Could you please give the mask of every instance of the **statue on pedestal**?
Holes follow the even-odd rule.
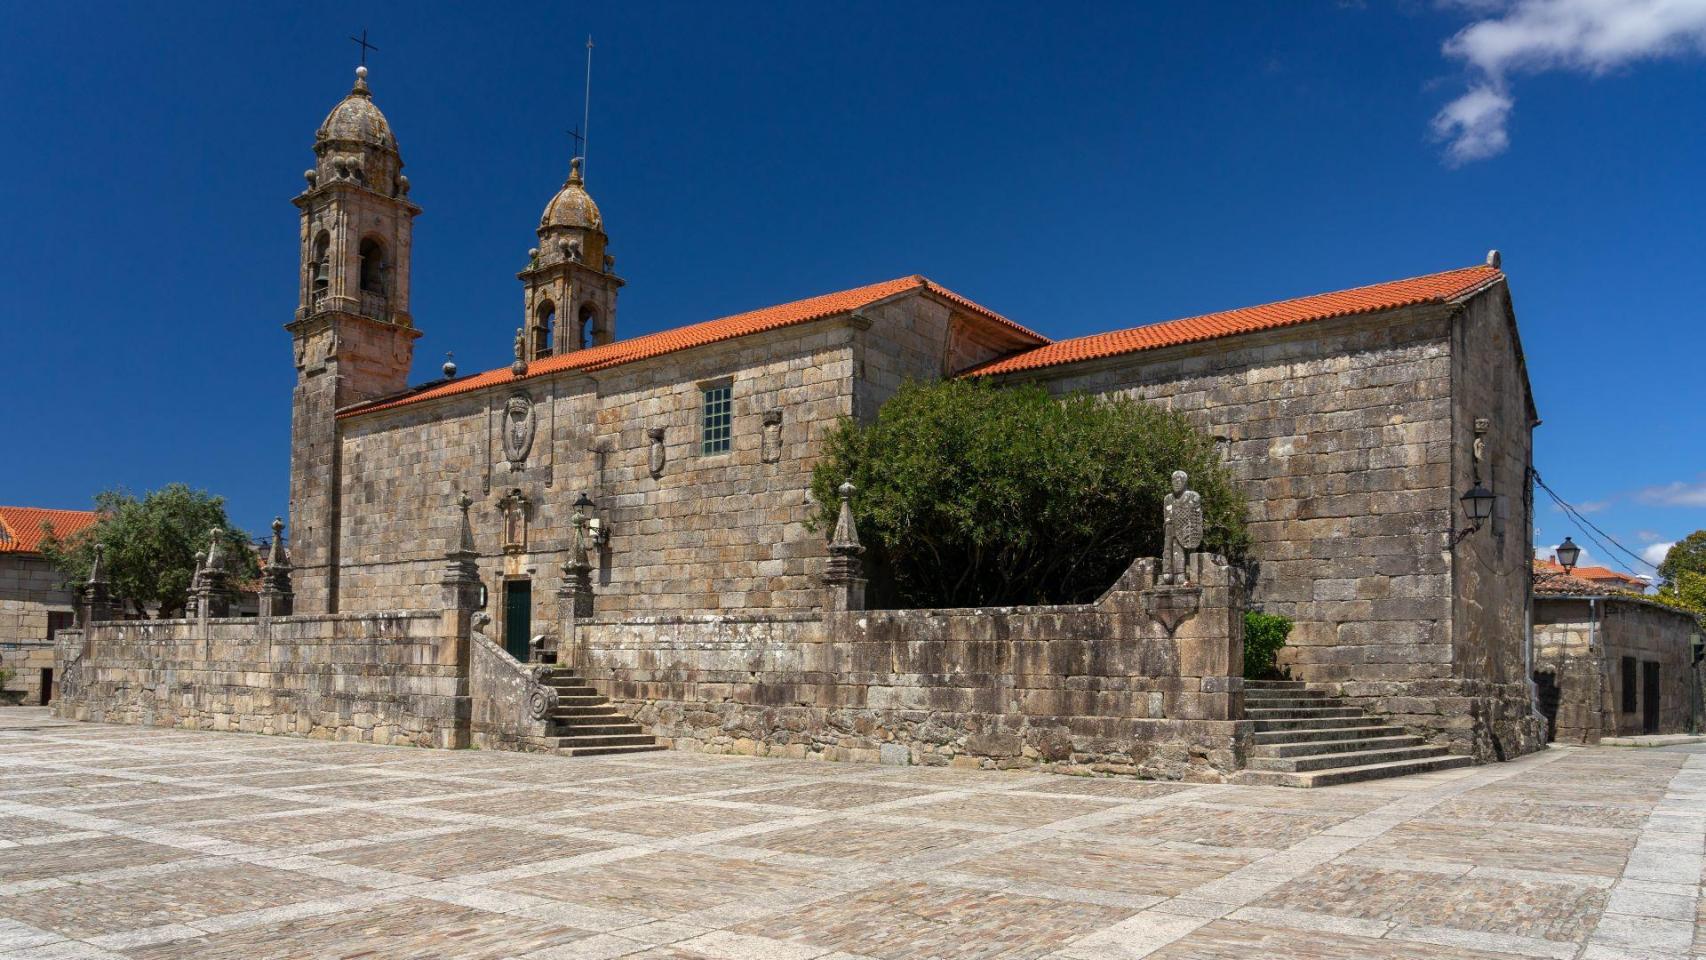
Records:
[[[1163,570],[1158,582],[1167,585],[1184,585],[1189,583],[1188,554],[1202,545],[1204,521],[1201,497],[1197,492],[1188,488],[1188,474],[1183,470],[1172,473],[1172,492],[1164,498],[1164,531]]]

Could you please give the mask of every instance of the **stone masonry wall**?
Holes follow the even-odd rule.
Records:
[[[1631,656],[1639,663],[1650,661],[1660,663],[1660,733],[1686,733],[1693,727],[1694,679],[1692,644],[1699,625],[1688,615],[1636,600],[1603,598],[1593,605],[1583,598],[1540,597],[1536,599],[1535,630],[1535,671],[1554,675],[1560,694],[1556,726],[1557,741],[1594,743],[1606,736],[1642,734],[1644,704],[1638,671],[1634,712],[1621,711],[1623,693],[1622,658]]]
[[[1249,500],[1254,604],[1297,622],[1279,663],[1295,677],[1334,690],[1460,751],[1483,757],[1519,753],[1538,745],[1521,727],[1526,711],[1511,699],[1525,688],[1455,663],[1453,568],[1449,540],[1457,526],[1452,339],[1460,308],[1450,305],[1415,307],[1089,362],[1021,375],[1057,390],[1127,395],[1178,410],[1223,443],[1227,464]],[[1495,429],[1506,441],[1529,430],[1526,413],[1501,405]],[[1494,351],[1486,363],[1507,365],[1505,387],[1521,386],[1512,353]],[[1506,520],[1514,540],[1528,524],[1522,503],[1511,502]],[[1521,481],[1506,476],[1505,491],[1521,490]],[[1512,607],[1500,601],[1497,616],[1506,619]],[[1526,557],[1515,568],[1526,573]]]
[[[597,618],[579,627],[586,674],[627,713],[677,749],[914,764],[1095,770],[1169,779],[1217,780],[1242,767],[1250,734],[1243,712],[1241,588],[1236,572],[1200,559],[1194,578],[1204,586],[1201,611],[1170,635],[1144,612],[1145,590],[1153,581],[1153,561],[1140,561],[1099,603],[1079,606],[627,618]]]
[[[446,628],[446,617],[434,612],[230,619],[103,622],[61,634],[56,645],[62,687],[53,707],[58,716],[77,720],[288,735],[389,744],[446,747],[468,746],[470,708],[466,669],[466,637]]]
[[[64,579],[44,558],[29,554],[0,554],[0,669],[11,673],[2,688],[30,704],[46,703],[41,685],[42,671],[54,668],[53,644],[49,634],[49,616],[50,612],[71,613],[74,609],[74,596],[64,588]]]
[[[490,592],[495,636],[503,636],[502,584],[507,577],[531,578],[534,633],[551,630],[575,497],[585,491],[610,531],[609,544],[594,555],[599,610],[606,612],[810,607],[818,601],[816,579],[826,537],[805,527],[814,509],[807,493],[821,430],[850,412],[849,326],[826,322],[741,338],[721,346],[634,363],[597,375],[570,373],[344,420],[340,591],[344,610],[429,606],[436,597],[439,561],[456,532],[454,500],[461,489],[475,497],[473,521],[482,577]],[[729,453],[700,453],[701,386],[724,380],[733,386],[733,437]],[[517,394],[528,396],[537,417],[535,440],[521,470],[505,459],[501,432],[504,403]],[[505,550],[502,498],[517,489],[527,502],[526,546]],[[664,469],[654,479],[650,467],[652,428],[663,429]],[[779,446],[766,458],[764,417],[779,413]]]

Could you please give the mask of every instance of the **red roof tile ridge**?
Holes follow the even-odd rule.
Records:
[[[1443,303],[1478,292],[1505,276],[1499,269],[1484,264],[1372,284],[1062,340],[993,360],[966,370],[960,376],[981,376],[1044,368],[1321,320],[1429,303]]]
[[[1046,343],[1047,339],[994,312],[943,288],[917,273],[907,276],[814,296],[647,334],[529,362],[526,373],[517,378],[507,366],[442,383],[430,384],[409,393],[356,404],[338,411],[339,418],[364,414],[570,370],[601,371],[635,361],[720,342],[750,334],[850,313],[912,290],[928,289],[984,317]]]

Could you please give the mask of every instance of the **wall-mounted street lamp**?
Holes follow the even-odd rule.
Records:
[[[1556,559],[1566,574],[1571,573],[1580,559],[1581,549],[1573,543],[1573,539],[1568,535],[1564,542],[1556,547],[1555,552]]]
[[[1496,496],[1478,481],[1459,499],[1474,529],[1478,530],[1491,517]]]
[[[606,525],[597,517],[593,513],[594,503],[586,492],[582,491],[573,505],[577,512],[586,517],[588,543],[601,548],[609,542],[609,531]]]

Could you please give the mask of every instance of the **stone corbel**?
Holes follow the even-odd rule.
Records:
[[[648,466],[650,476],[654,479],[659,479],[663,474],[666,464],[665,427],[651,427],[647,431],[649,441]]]
[[[1171,637],[1180,624],[1195,616],[1201,607],[1202,589],[1195,586],[1155,585],[1144,591],[1141,595],[1144,612],[1152,619],[1161,624]]]
[[[782,448],[782,410],[772,409],[763,413],[763,428],[761,448],[761,458],[764,463],[775,463],[780,460]]]

